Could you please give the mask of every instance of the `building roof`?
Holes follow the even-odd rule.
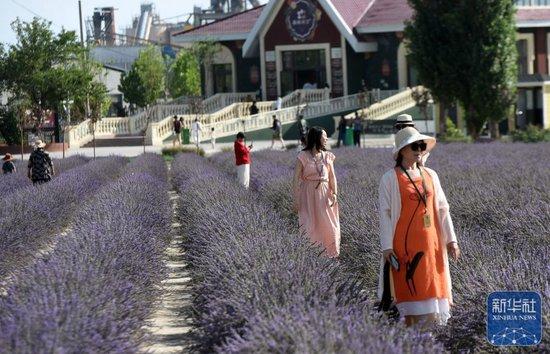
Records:
[[[541,7],[537,8],[533,8],[519,7],[516,14],[517,27],[550,27],[550,8],[543,8]]]
[[[353,39],[353,33],[376,33],[402,31],[406,20],[412,19],[413,11],[406,0],[318,0],[338,28],[356,49],[368,50],[358,41]],[[246,39],[245,52],[249,52],[257,43],[256,37],[272,11],[278,9],[277,3],[284,0],[270,0],[267,4],[228,17],[217,21],[188,30],[174,33],[176,40],[182,42],[208,39],[227,40]],[[550,27],[550,8],[541,7],[535,8],[519,7],[516,16],[518,27]]]
[[[219,20],[187,30],[176,32],[171,35],[176,36],[178,41],[195,40],[207,39],[213,37],[217,39],[221,37],[227,40],[246,39],[247,34],[249,33],[260,15],[265,5],[264,5],[235,14],[229,16],[223,19]]]
[[[369,9],[375,2],[377,0],[332,0],[331,2],[339,13],[346,24],[352,29],[358,24]]]
[[[356,30],[360,33],[390,32],[403,30],[405,21],[411,19],[414,12],[405,0],[376,0],[370,8],[363,16],[356,26]]]

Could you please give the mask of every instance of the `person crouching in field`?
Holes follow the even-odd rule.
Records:
[[[450,316],[450,309],[452,302],[451,281],[448,260],[448,254],[456,261],[460,253],[449,210],[449,206],[437,175],[434,171],[419,165],[423,155],[433,149],[436,143],[435,138],[421,134],[413,127],[406,127],[396,133],[393,158],[396,162],[395,167],[386,172],[381,179],[379,189],[380,242],[383,255],[378,293],[383,303],[391,302],[392,296],[400,313],[408,326],[419,323],[426,327],[434,323],[445,324]]]
[[[311,127],[308,132],[306,147],[298,154],[293,181],[294,211],[298,213],[300,228],[309,238],[313,242],[324,246],[326,253],[329,257],[338,257],[340,250],[340,236],[339,207],[337,201],[337,182],[333,164],[335,157],[333,153],[326,151],[326,145],[328,140],[326,132],[321,127]]]
[[[2,170],[3,174],[14,173],[16,173],[16,167],[14,163],[13,162],[14,159],[10,153],[6,153],[2,160],[3,162],[2,166]]]
[[[236,161],[237,171],[237,178],[239,183],[247,189],[249,188],[250,174],[250,165],[251,161],[250,156],[250,151],[253,147],[253,144],[246,146],[245,141],[245,136],[243,132],[239,132],[236,137],[234,144],[234,149]]]

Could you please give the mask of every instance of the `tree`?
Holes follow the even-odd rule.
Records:
[[[141,51],[128,74],[122,76],[119,90],[124,93],[125,100],[140,107],[145,107],[153,103],[163,95],[165,84],[165,68],[163,59],[157,48],[150,46]]]
[[[420,81],[429,88],[436,99],[445,104],[458,100],[465,109],[468,132],[474,139],[478,137],[484,124],[489,121],[494,131],[494,136],[498,135],[498,122],[506,118],[515,99],[515,89],[517,77],[517,50],[515,44],[514,2],[506,0],[408,0],[415,12],[413,20],[407,24],[405,32],[409,42],[410,57],[419,74]],[[444,123],[445,119],[440,119],[440,123]]]
[[[86,50],[82,48],[74,31],[69,32],[62,30],[59,34],[55,35],[50,28],[51,23],[36,18],[31,22],[14,21],[11,26],[16,33],[17,43],[9,46],[8,52],[3,55],[1,68],[4,85],[18,103],[18,113],[30,109],[34,127],[38,128],[42,122],[46,110],[57,112],[62,111],[62,102],[70,100],[76,102],[72,112],[86,112],[87,100],[82,98],[88,95],[95,77],[99,71],[99,66],[86,59]],[[29,105],[21,108],[22,104]]]
[[[408,0],[409,4],[414,11],[413,20],[406,22],[405,35],[407,48],[409,52],[408,59],[417,71],[420,82],[431,91],[432,95],[440,104],[439,120],[440,132],[444,134],[445,128],[446,107],[452,102],[456,100],[456,82],[459,78],[456,71],[455,52],[462,41],[458,41],[453,31],[454,11],[455,1],[451,0],[438,1],[434,0]]]
[[[200,95],[201,88],[200,85],[200,70],[197,58],[192,51],[182,49],[178,54],[175,60],[170,67],[169,78],[169,83],[168,87],[172,97],[189,96],[196,96]]]
[[[213,81],[212,76],[212,65],[214,57],[221,49],[221,45],[218,43],[210,41],[200,41],[194,43],[191,50],[197,59],[198,63],[204,68],[205,80],[204,86],[205,90],[203,93],[204,96],[209,96],[213,93],[210,87],[209,88],[209,83]]]
[[[493,138],[498,138],[498,123],[512,114],[512,107],[516,99],[516,87],[518,71],[517,66],[517,55],[515,27],[515,9],[513,2],[504,0],[462,0],[455,9],[457,18],[457,33],[467,38],[465,42],[466,47],[457,56],[458,68],[462,77],[469,78],[458,83],[457,96],[466,113],[466,121],[469,134],[476,140],[485,123],[489,122]]]

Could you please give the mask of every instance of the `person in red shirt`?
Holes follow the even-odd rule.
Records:
[[[250,165],[251,161],[250,156],[250,151],[253,147],[253,144],[246,146],[245,141],[245,136],[243,132],[239,132],[236,137],[234,144],[234,148],[236,161],[237,171],[237,176],[239,184],[243,185],[247,190],[249,186],[250,174]]]

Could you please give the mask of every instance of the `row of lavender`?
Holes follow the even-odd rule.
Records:
[[[97,191],[97,189],[116,178],[127,161],[121,157],[112,157],[91,162],[63,173],[57,178],[46,184],[24,188],[0,201],[0,279],[4,278],[13,271],[20,268],[36,255],[37,251],[48,246],[54,236],[63,230],[71,223],[75,211],[81,202]]]
[[[485,339],[485,299],[489,292],[499,290],[533,290],[541,292],[545,299],[543,311],[546,324],[550,319],[550,284],[548,280],[550,275],[548,236],[550,232],[550,181],[550,144],[526,145],[518,144],[466,145],[465,144],[439,145],[427,162],[438,172],[451,205],[451,211],[463,253],[462,261],[452,265],[455,308],[449,326],[439,332],[439,337],[450,350],[470,349],[495,350]],[[347,270],[365,282],[367,289],[375,289],[378,279],[378,261],[379,257],[377,207],[379,180],[384,171],[392,167],[391,155],[388,149],[335,150],[337,175],[339,180],[340,211],[342,235],[342,261]],[[295,152],[264,151],[253,155],[251,185],[264,197],[295,222],[296,218],[291,212],[290,182],[295,161]],[[226,171],[233,171],[230,154],[221,154],[213,158],[214,162]],[[544,336],[548,341],[550,330],[546,325]],[[548,344],[543,342],[542,347],[548,348]]]
[[[1,195],[5,198],[22,188],[33,185],[27,175],[27,171],[26,164],[22,163],[17,163],[17,172],[0,176],[0,185],[3,191]],[[54,160],[53,163],[55,167],[56,175],[55,177],[64,172],[80,166],[88,162],[90,160],[84,156],[77,155],[63,159]]]
[[[288,352],[370,352],[391,353],[403,350],[412,353],[441,352],[442,348],[427,336],[421,336],[398,325],[393,327],[371,314],[370,303],[358,279],[352,277],[340,264],[321,255],[321,250],[311,244],[297,232],[296,226],[278,213],[271,204],[259,199],[255,192],[245,192],[225,173],[220,171],[196,155],[179,155],[173,163],[174,183],[182,195],[181,219],[186,237],[185,249],[192,276],[194,342],[198,351],[205,352],[241,353]]]
[[[122,177],[101,187],[96,184],[96,190],[92,197],[80,206],[66,236],[60,237],[53,250],[48,254],[17,274],[5,297],[0,299],[0,353],[86,353],[137,352],[144,339],[143,325],[158,294],[159,284],[166,272],[162,256],[167,243],[171,209],[169,201],[166,165],[160,156],[144,155],[125,165],[120,158],[111,158],[101,162],[95,162],[96,166],[121,171]]]

